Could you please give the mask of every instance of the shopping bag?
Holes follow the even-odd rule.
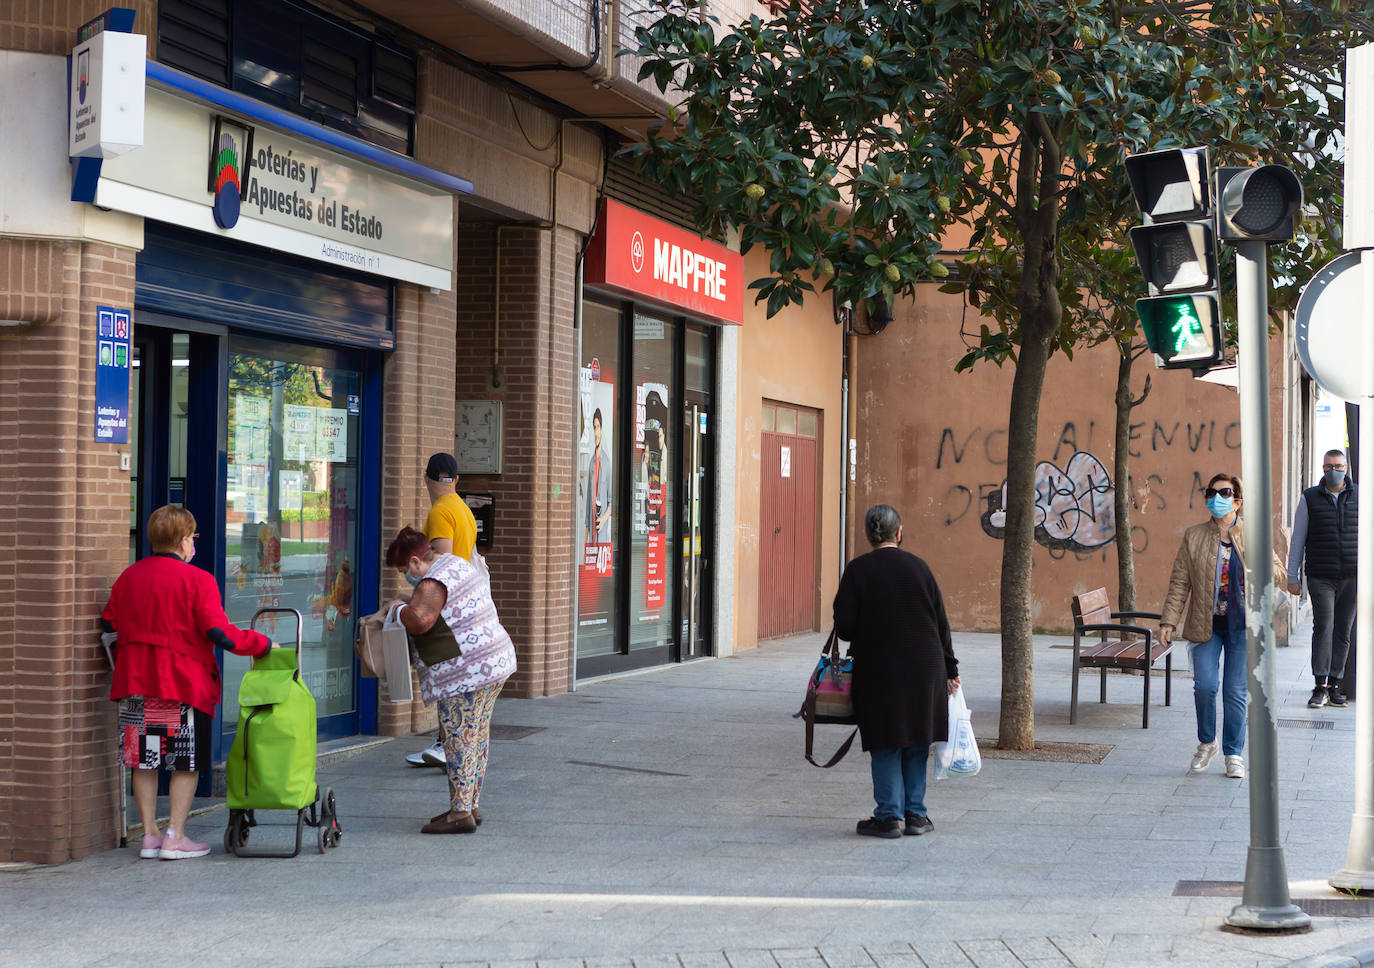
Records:
[[[354,650],[359,661],[360,675],[369,678],[385,678],[385,661],[382,646],[382,630],[387,617],[387,610],[383,609],[359,620],[355,635]]]
[[[936,744],[934,774],[936,779],[944,779],[953,776],[969,776],[977,774],[981,768],[981,758],[971,723],[971,713],[962,693],[962,686],[949,698],[948,741]]]
[[[805,726],[805,758],[813,765],[824,768],[832,767],[847,754],[857,734],[857,727],[828,762],[821,764],[814,759],[814,727],[816,723],[856,724],[852,696],[853,660],[847,656],[841,657],[836,632],[832,629],[817,665],[809,677],[807,689],[802,708],[793,717],[803,719]]]
[[[388,613],[382,627],[381,636],[387,692],[391,702],[410,702],[413,698],[410,658],[407,633],[398,616],[402,605],[398,605]]]

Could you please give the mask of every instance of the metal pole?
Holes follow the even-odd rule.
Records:
[[[1374,889],[1374,685],[1370,682],[1374,674],[1374,514],[1369,514],[1366,497],[1366,512],[1358,522],[1356,669],[1356,700],[1355,793],[1346,866],[1328,881],[1333,888],[1346,891]],[[1366,249],[1361,252],[1362,289],[1363,389],[1365,398],[1360,401],[1358,440],[1360,462],[1358,480],[1367,492],[1374,477],[1374,403],[1370,398],[1374,393],[1374,250]]]
[[[1224,921],[1228,927],[1263,930],[1296,931],[1310,929],[1310,917],[1291,902],[1283,852],[1279,839],[1276,710],[1277,698],[1273,654],[1275,644],[1272,618],[1276,591],[1273,581],[1273,547],[1267,317],[1267,245],[1261,241],[1236,243],[1239,384],[1242,440],[1242,475],[1246,488],[1244,531],[1247,569],[1245,602],[1249,704],[1248,733],[1250,748],[1250,838],[1242,900]]]

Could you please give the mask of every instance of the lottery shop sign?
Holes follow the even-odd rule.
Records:
[[[130,310],[98,305],[96,315],[95,341],[97,350],[95,389],[95,441],[123,444],[128,443],[129,400],[132,326]]]
[[[585,282],[590,285],[733,324],[742,324],[745,283],[741,256],[726,247],[610,199],[603,199],[597,229],[586,254]]]

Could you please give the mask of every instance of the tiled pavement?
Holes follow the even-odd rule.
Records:
[[[190,832],[217,845],[206,861],[142,863],[131,850],[109,852],[72,864],[0,875],[0,965],[86,966],[490,966],[498,968],[894,968],[1187,965],[1274,966],[1315,955],[1305,966],[1374,963],[1374,918],[1320,916],[1306,935],[1231,934],[1219,928],[1237,897],[1175,895],[1180,881],[1240,882],[1248,843],[1248,782],[1223,779],[1219,761],[1203,776],[1186,775],[1195,736],[1190,682],[1182,677],[1170,709],[1156,688],[1150,730],[1139,729],[1139,678],[1111,676],[1107,706],[1088,685],[1076,727],[1067,725],[1069,655],[1060,639],[1036,637],[1037,738],[1043,741],[1109,743],[1113,749],[1099,764],[986,759],[980,776],[931,783],[933,835],[891,841],[854,837],[852,824],[869,810],[867,758],[856,751],[832,771],[815,770],[801,760],[801,724],[790,718],[821,637],[807,635],[742,654],[583,686],[574,695],[498,702],[482,830],[468,837],[422,837],[417,827],[446,800],[441,771],[407,768],[400,758],[420,740],[387,743],[321,767],[320,782],[336,789],[345,836],[340,849],[289,860],[249,860],[220,853],[223,810],[194,819]],[[1277,654],[1281,702],[1279,786],[1283,843],[1294,898],[1334,898],[1324,880],[1344,864],[1352,801],[1353,709],[1308,711],[1304,639]],[[969,634],[955,638],[975,725],[983,737],[995,733],[1000,663],[997,636]],[[846,734],[826,726],[819,740],[828,750]],[[258,842],[283,838],[283,830],[257,829]]]

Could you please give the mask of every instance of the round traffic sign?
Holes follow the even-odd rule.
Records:
[[[1365,356],[1374,352],[1374,335],[1363,322],[1365,300],[1374,294],[1366,294],[1362,280],[1361,253],[1353,250],[1337,257],[1316,273],[1301,294],[1295,312],[1297,352],[1304,368],[1323,389],[1344,400],[1357,401],[1374,394],[1374,388],[1365,385]]]

